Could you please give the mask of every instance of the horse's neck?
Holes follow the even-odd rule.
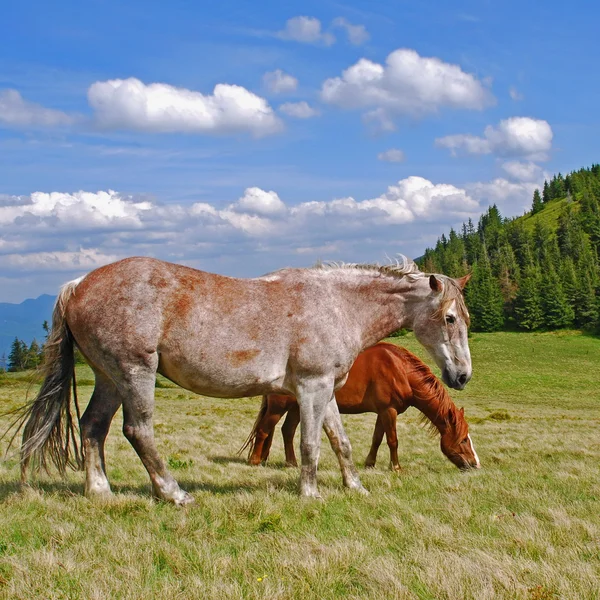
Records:
[[[411,404],[426,416],[438,430],[441,436],[444,434],[448,426],[448,417],[453,405],[445,389],[442,388],[441,394],[432,394],[430,389],[421,382],[417,381],[413,382],[418,376],[414,375],[409,378],[413,392],[413,396]]]
[[[353,289],[351,303],[352,313],[360,318],[362,329],[362,348],[368,348],[400,328],[411,328],[413,319],[408,300],[411,288],[411,284],[404,279],[400,280],[386,277],[375,277],[369,276],[358,286]]]

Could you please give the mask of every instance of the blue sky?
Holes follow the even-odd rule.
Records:
[[[382,261],[398,252],[415,257],[451,227],[479,214],[493,201],[507,217],[521,213],[530,205],[532,192],[547,175],[597,162],[600,135],[597,22],[600,10],[593,3],[523,2],[223,2],[219,3],[64,1],[15,3],[0,24],[0,299],[14,302],[55,291],[61,283],[117,258],[144,254],[234,276],[253,276],[288,265],[311,265],[315,260]]]

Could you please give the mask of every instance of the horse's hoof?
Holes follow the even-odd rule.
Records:
[[[392,465],[391,463],[390,468],[391,470],[397,474],[400,474],[402,471],[402,469],[400,465]]]
[[[318,491],[313,491],[311,492],[303,492],[301,493],[301,497],[306,499],[322,501],[323,499],[321,495]]]
[[[295,461],[286,461],[284,466],[287,468],[297,468],[298,466],[297,462]]]
[[[365,463],[365,468],[368,469],[374,469],[375,467],[375,463]]]
[[[195,501],[194,497],[190,494],[186,492],[183,492],[183,496],[174,501],[175,505],[178,506],[185,506],[194,503]]]

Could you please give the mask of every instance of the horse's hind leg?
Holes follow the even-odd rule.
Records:
[[[397,420],[397,410],[391,408],[381,414],[383,427],[384,427],[388,446],[390,453],[390,468],[399,473],[401,470],[398,459],[398,443],[396,422]]]
[[[248,461],[250,465],[256,466],[267,460],[272,442],[275,428],[285,411],[281,411],[274,408],[269,407],[256,429],[256,436],[251,455]]]
[[[334,397],[327,406],[323,425],[332,447],[338,459],[340,466],[345,487],[357,490],[364,494],[368,494],[367,490],[362,486],[357,470],[353,462],[352,457],[351,444],[342,424],[338,406]]]
[[[365,468],[374,468],[376,463],[376,459],[379,448],[383,439],[384,433],[384,428],[381,416],[378,414],[373,435],[371,448],[365,460]]]
[[[160,499],[172,502],[177,505],[184,505],[193,501],[192,496],[182,490],[160,457],[155,444],[153,422],[155,382],[155,372],[139,366],[129,370],[128,381],[123,382],[121,394],[123,401],[123,432],[141,459],[151,479],[154,496]]]
[[[285,455],[285,466],[298,467],[294,449],[294,438],[296,430],[300,422],[300,413],[298,405],[294,405],[288,412],[287,416],[281,429],[284,443]]]
[[[81,419],[80,425],[85,459],[85,470],[86,474],[85,493],[87,497],[101,496],[112,494],[106,474],[104,451],[104,445],[113,417],[121,404],[121,400],[113,383],[102,375],[96,372],[96,383],[91,399]]]

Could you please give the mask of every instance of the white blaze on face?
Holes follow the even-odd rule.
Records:
[[[471,450],[475,458],[476,462],[476,468],[480,468],[481,467],[479,459],[474,447],[470,434],[468,434],[468,438]]]

